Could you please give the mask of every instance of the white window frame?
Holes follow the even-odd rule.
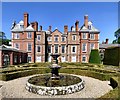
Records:
[[[90,39],[93,40],[95,39],[95,34],[93,33],[90,34]]]
[[[76,35],[72,35],[72,40],[75,41],[76,39]]]
[[[36,62],[42,62],[42,57],[37,55],[36,58]],[[38,57],[40,57],[40,61],[37,60]]]
[[[19,49],[19,43],[15,43],[14,46],[15,48]],[[17,48],[17,46],[18,46],[18,47]]]
[[[71,62],[77,62],[77,57],[75,56],[71,56]],[[73,57],[75,57],[75,61],[73,61]]]
[[[51,41],[51,36],[48,36],[47,39],[47,41]]]
[[[32,33],[31,32],[27,32],[27,38],[30,39],[32,38]]]
[[[37,41],[40,41],[41,39],[41,35],[37,35]],[[40,38],[40,39],[39,40],[39,38]]]
[[[36,47],[37,53],[40,53],[41,51],[41,46],[39,45],[36,46],[37,48]],[[40,48],[40,52],[38,52],[38,48],[39,46]]]
[[[66,46],[65,45],[61,45],[61,54],[62,52],[62,46],[64,46],[64,53],[66,53]]]
[[[87,62],[87,58],[86,55],[83,55],[82,58],[82,62],[85,63]],[[85,57],[85,61],[83,61],[83,57]]]
[[[19,39],[20,38],[19,33],[15,33],[14,35],[14,39]]]
[[[56,46],[58,46],[58,52],[56,53],[59,53],[59,45]],[[54,54],[55,52],[55,47],[56,45],[54,45]]]
[[[87,33],[82,33],[82,39],[87,39]]]
[[[64,42],[67,40],[65,39],[67,38],[63,37],[61,39],[62,42]],[[63,38],[64,38],[64,41],[63,40]]]
[[[94,43],[90,43],[90,50],[95,49],[95,44]],[[92,47],[93,44],[93,49]]]
[[[86,52],[87,50],[87,43],[84,43],[83,42],[82,47],[82,52]],[[85,50],[83,50],[83,48],[84,44],[85,44]]]
[[[28,55],[27,59],[28,63],[29,63],[33,62],[32,61],[32,57],[29,55]],[[29,56],[31,59],[31,61],[29,62],[28,59]]]
[[[59,42],[59,38],[57,35],[54,35],[54,42]],[[56,37],[57,39],[58,41],[56,41]]]
[[[48,45],[47,50],[48,53],[51,53],[52,51],[52,46],[53,45]],[[48,47],[50,46],[50,52],[48,52]]]
[[[27,46],[27,51],[30,52],[32,51],[32,44],[30,43],[28,43]],[[28,45],[31,44],[31,49],[30,51],[28,47],[30,47]]]
[[[71,46],[71,53],[76,53],[77,49],[77,47],[75,46]],[[73,47],[75,47],[75,52],[73,52]]]

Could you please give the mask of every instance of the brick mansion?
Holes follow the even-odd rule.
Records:
[[[19,50],[21,50],[27,52],[28,57],[27,58],[28,62],[51,62],[53,58],[52,57],[51,55],[54,55],[58,61],[59,62],[78,62],[87,63],[89,60],[89,56],[91,49],[99,49],[99,35],[100,31],[94,27],[91,21],[88,21],[88,15],[85,15],[84,18],[84,22],[82,26],[80,28],[78,19],[75,23],[75,26],[71,26],[71,28],[72,29],[68,30],[68,25],[63,26],[64,30],[64,32],[59,31],[59,29],[56,29],[52,31],[52,26],[49,26],[48,30],[43,30],[41,25],[38,29],[38,22],[29,22],[29,15],[28,13],[24,13],[24,18],[18,23],[14,22],[13,21],[11,30],[12,36],[12,47],[16,48]]]

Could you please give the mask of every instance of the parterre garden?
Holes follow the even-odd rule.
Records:
[[[75,74],[79,75],[92,77],[97,79],[105,81],[105,80],[109,80],[110,81],[110,85],[113,87],[113,91],[112,89],[111,91],[100,98],[97,99],[110,98],[114,98],[119,100],[119,96],[120,92],[119,93],[120,87],[120,79],[119,81],[120,71],[119,66],[101,65],[102,64],[93,64],[83,63],[85,64],[79,63],[59,63],[60,66],[62,66],[61,70],[60,68],[60,73],[64,73]],[[35,74],[39,74],[50,73],[50,69],[48,67],[50,63],[36,63],[32,64],[33,63],[29,64],[25,64],[19,65],[9,66],[6,68],[4,68],[0,69],[0,80],[8,81],[11,80],[18,78],[27,76]],[[108,67],[110,66],[110,68]],[[112,66],[112,70],[111,68]]]

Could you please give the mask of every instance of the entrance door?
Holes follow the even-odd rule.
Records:
[[[51,56],[48,57],[48,62],[51,62]]]
[[[76,56],[72,56],[71,62],[76,62]]]
[[[41,62],[41,56],[37,56],[36,58],[36,62]]]
[[[65,62],[65,57],[63,55],[61,58],[62,63],[63,62]]]

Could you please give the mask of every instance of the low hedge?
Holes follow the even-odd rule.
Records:
[[[105,81],[103,80],[109,80],[111,76],[114,76],[112,74],[108,74],[96,72],[95,71],[85,70],[72,69],[68,68],[70,69],[65,68],[67,69],[61,69],[60,72],[63,73],[67,73],[80,75],[85,76],[91,77]]]
[[[114,88],[116,88],[117,87],[119,82],[118,81],[118,77],[111,77],[110,80],[110,85]]]
[[[0,76],[1,79],[0,80],[2,80],[6,81],[18,78],[27,76],[35,74],[39,74],[48,73],[50,72],[50,69],[48,69],[42,68],[44,69],[40,69],[28,70],[20,71],[9,73],[4,74],[6,73],[4,73],[0,75],[1,77]]]
[[[86,76],[92,77],[102,80],[109,80],[111,76],[117,76],[117,73],[113,72],[115,73],[112,72],[112,73],[108,71],[104,72],[106,71],[102,70],[96,69],[97,70],[86,68],[61,68],[60,71],[62,73],[68,73],[81,75]],[[36,74],[46,73],[50,72],[50,69],[48,68],[32,68],[34,69],[31,68],[29,69],[18,71],[7,73],[3,73],[2,72],[1,77],[2,75],[1,80],[7,80],[5,81],[17,78],[31,75]]]

